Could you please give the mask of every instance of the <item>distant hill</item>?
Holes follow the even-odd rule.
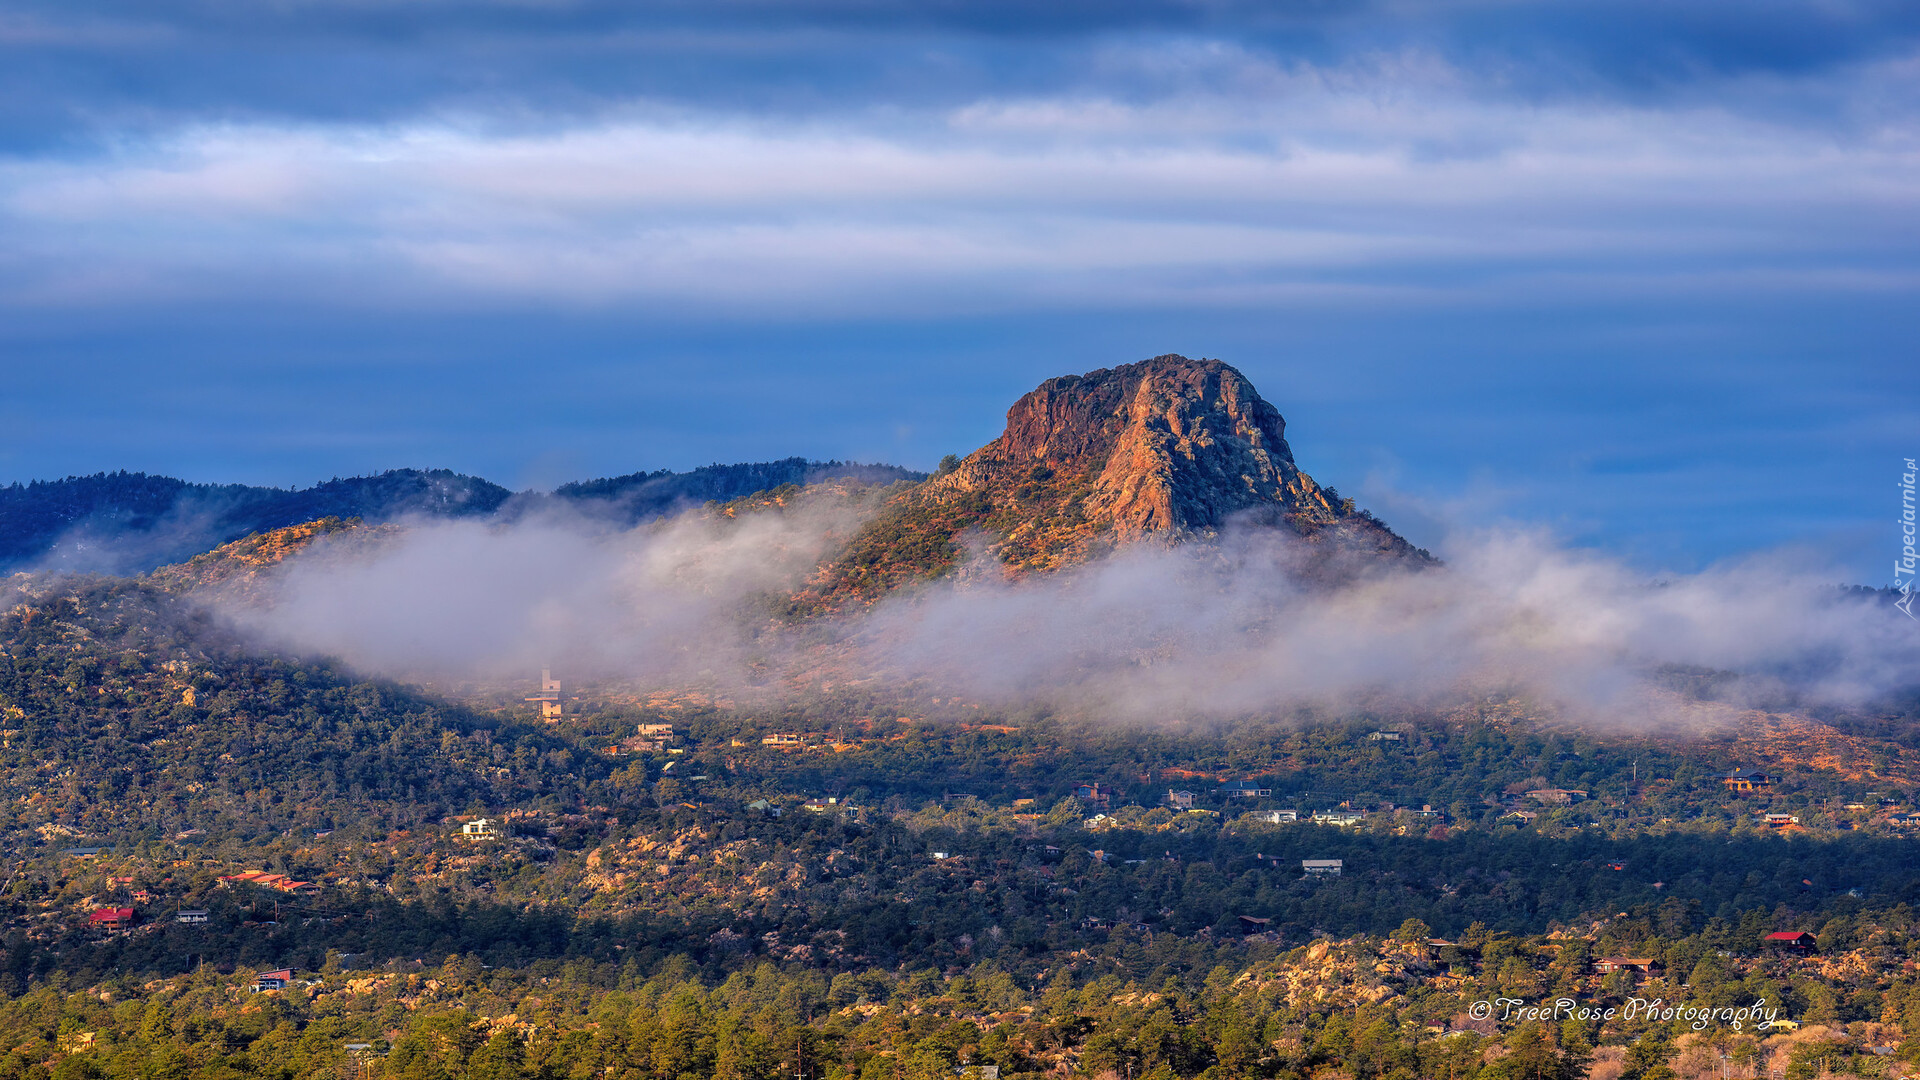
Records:
[[[876,484],[925,479],[925,475],[895,466],[794,458],[772,462],[706,466],[683,473],[661,470],[566,484],[550,496],[515,493],[484,479],[443,470],[397,469],[371,476],[333,479],[301,490],[230,484],[197,484],[169,477],[122,471],[0,487],[0,571],[40,568],[133,575],[180,562],[243,538],[327,518],[360,519],[371,526],[414,514],[442,517],[489,516],[512,504],[527,512],[550,498],[622,524],[631,524],[711,501],[727,501],[782,486],[845,477]]]
[[[918,482],[928,475],[892,465],[834,461],[819,462],[792,456],[775,462],[711,465],[680,473],[663,470],[564,484],[552,496],[586,508],[597,508],[631,524],[713,501],[726,502],[789,485],[803,486],[831,479],[850,479],[879,486],[904,480]]]
[[[371,476],[334,479],[302,489],[188,483],[174,478],[121,472],[0,487],[0,568],[18,569],[36,565],[83,572],[134,573],[181,560],[251,534],[330,517],[383,521],[414,513],[453,517],[493,513],[513,494],[497,484],[445,470],[398,469]]]

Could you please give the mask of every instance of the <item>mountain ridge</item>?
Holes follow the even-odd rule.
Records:
[[[789,483],[806,483],[830,476],[850,475],[878,482],[923,479],[925,475],[897,466],[792,457],[772,462],[709,465],[682,472],[660,470],[565,484],[550,494],[512,491],[482,478],[443,469],[396,469],[366,476],[329,479],[307,488],[278,488],[236,484],[205,484],[126,470],[0,486],[0,570],[43,568],[78,572],[143,573],[184,561],[254,535],[337,517],[379,524],[409,516],[479,517],[530,511],[549,500],[629,525],[714,501],[725,501]]]

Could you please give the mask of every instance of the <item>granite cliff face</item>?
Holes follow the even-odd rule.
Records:
[[[1284,437],[1284,420],[1238,371],[1221,362],[1169,355],[1117,368],[1048,380],[1009,409],[1007,431],[930,486],[929,494],[982,491],[1004,494],[1034,483],[1036,470],[1080,479],[1072,495],[1086,519],[1106,525],[1120,542],[1216,530],[1237,512],[1279,508],[1318,524],[1332,524],[1341,514],[1312,479],[1297,468]]]
[[[1120,367],[1048,380],[1013,404],[1004,433],[942,474],[899,494],[803,592],[801,607],[838,607],[853,596],[868,599],[909,580],[942,576],[958,564],[964,536],[975,536],[1011,574],[1059,569],[1128,543],[1206,540],[1231,524],[1288,529],[1324,553],[1423,562],[1430,559],[1364,511],[1319,485],[1295,464],[1279,412],[1235,369],[1221,361],[1167,355]]]

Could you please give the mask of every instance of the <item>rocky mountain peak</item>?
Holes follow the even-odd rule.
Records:
[[[1084,516],[1110,525],[1118,540],[1216,529],[1238,511],[1279,508],[1325,525],[1340,516],[1340,509],[1296,466],[1284,436],[1284,420],[1241,373],[1221,361],[1165,355],[1137,363],[1048,380],[1013,404],[1005,432],[936,483],[936,490],[960,493],[1032,486],[1038,473],[1066,474],[1083,480],[1076,497]]]
[[[1312,542],[1315,550],[1347,568],[1380,559],[1430,559],[1368,514],[1299,470],[1284,436],[1284,420],[1241,373],[1221,361],[1165,354],[1139,363],[1047,380],[1012,405],[1004,433],[947,471],[894,497],[799,594],[796,611],[838,608],[855,597],[869,601],[908,581],[941,576],[959,566],[965,549],[985,547],[1011,575],[1060,569],[1128,543],[1206,539],[1233,522],[1286,529]]]

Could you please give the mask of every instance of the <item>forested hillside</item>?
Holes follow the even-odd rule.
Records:
[[[1872,1075],[1883,1044],[1920,1057],[1909,935],[1920,879],[1910,827],[1913,750],[1856,732],[1911,730],[1896,708],[1816,719],[1756,714],[1744,726],[1691,738],[1581,734],[1516,698],[1431,710],[1295,713],[1228,727],[1120,726],[844,687],[754,709],[689,694],[642,697],[572,686],[564,718],[542,723],[524,691],[451,696],[360,676],[324,660],[264,654],[179,590],[220,566],[254,565],[307,535],[250,541],[202,568],[150,580],[13,578],[0,618],[0,834],[6,842],[1,1076],[35,1080],[162,1076],[330,1078],[359,1067],[424,1080],[595,1075],[933,1077],[976,1063],[1019,1074],[1400,1078],[1525,1067],[1533,1080],[1634,1065],[1706,1079],[1686,1024],[1481,1025],[1464,1011],[1478,996],[1555,994],[1619,1003],[1637,995],[1729,1007],[1763,995],[1819,1029],[1715,1044],[1806,1077],[1811,1054]],[[1762,938],[1781,929],[1814,932],[1820,956],[1775,956]],[[1596,974],[1592,961],[1621,953],[1658,959],[1653,975]],[[1770,770],[1766,791],[1731,792],[1717,775],[1736,764]],[[1676,670],[1672,691],[1710,703],[1711,680]],[[250,993],[251,972],[290,969],[291,988]],[[1333,876],[1304,873],[1304,861],[1340,860]]]

